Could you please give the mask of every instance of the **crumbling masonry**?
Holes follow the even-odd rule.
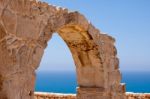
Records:
[[[102,33],[91,24],[87,20],[83,15],[77,12],[70,12],[66,9],[56,7],[42,2],[38,2],[35,0],[0,0],[0,99],[34,99],[34,92],[35,76],[35,71],[38,67],[45,49],[47,46],[47,42],[50,40],[53,33],[57,32],[62,38],[68,46],[71,52],[76,66],[77,80],[78,84],[77,93],[77,99],[125,99],[125,86],[122,84],[120,84],[121,79],[121,75],[119,69],[119,60],[117,57],[117,53],[116,48],[114,45],[115,39],[110,36]]]

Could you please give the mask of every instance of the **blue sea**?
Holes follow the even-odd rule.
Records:
[[[37,72],[37,76],[36,81],[35,91],[45,92],[49,92],[64,93],[76,93],[77,82],[76,81],[76,74],[73,72],[56,72],[52,71],[54,72]],[[123,72],[122,75],[122,82],[125,83],[126,83],[126,90],[129,92],[139,92],[150,93],[150,72]]]

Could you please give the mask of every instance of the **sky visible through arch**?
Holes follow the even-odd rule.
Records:
[[[67,8],[71,10],[72,11],[78,11],[86,16],[87,19],[91,21],[94,26],[104,32],[112,36],[116,39],[116,45],[118,52],[118,56],[120,59],[120,69],[123,71],[150,71],[150,5],[150,0],[41,0],[50,3],[51,4]],[[70,52],[66,45],[60,37],[56,34],[54,34],[52,38],[49,42],[48,46],[42,59],[41,65],[39,69],[39,70],[44,71],[58,70],[63,71],[71,71],[75,69],[74,63]]]

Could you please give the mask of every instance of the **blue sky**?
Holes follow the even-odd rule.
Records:
[[[67,8],[71,10],[72,11],[78,11],[86,16],[87,19],[91,21],[93,25],[102,31],[116,38],[116,45],[118,52],[118,56],[120,59],[120,69],[123,71],[150,71],[150,0],[42,0],[49,3],[55,5]],[[71,71],[76,69],[75,68],[74,63],[70,52],[66,45],[60,37],[56,34],[54,34],[52,39],[49,42],[48,46],[42,59],[41,65],[39,69],[41,71],[45,71],[45,70],[49,71],[53,70]]]

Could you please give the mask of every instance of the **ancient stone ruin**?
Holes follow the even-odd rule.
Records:
[[[67,44],[71,52],[76,66],[77,78],[78,85],[76,98],[79,99],[125,99],[125,86],[122,84],[120,84],[121,76],[119,69],[119,60],[117,57],[117,53],[116,49],[114,45],[115,39],[108,35],[103,33],[97,29],[90,23],[87,20],[83,15],[77,12],[70,12],[66,9],[56,7],[43,2],[39,2],[35,0],[0,0],[0,99],[34,99],[34,92],[35,76],[36,78],[35,71],[38,67],[45,49],[47,46],[47,42],[50,40],[53,33],[57,32]]]

